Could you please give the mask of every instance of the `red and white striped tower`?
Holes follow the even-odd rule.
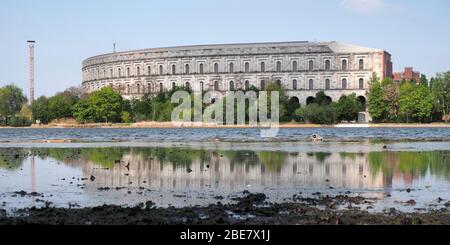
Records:
[[[34,100],[34,51],[35,41],[31,40],[30,40],[28,41],[27,41],[29,48],[29,103],[31,104]]]

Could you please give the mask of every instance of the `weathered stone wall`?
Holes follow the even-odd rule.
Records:
[[[208,90],[217,90],[223,92],[233,89],[243,89],[247,86],[254,86],[260,88],[271,81],[279,81],[286,90],[288,95],[297,97],[301,104],[306,104],[307,97],[314,96],[319,90],[324,90],[330,97],[334,101],[338,100],[341,95],[355,93],[359,96],[366,97],[366,92],[369,87],[369,81],[373,73],[382,78],[389,74],[385,71],[391,56],[383,50],[367,48],[333,42],[325,43],[295,42],[286,43],[270,43],[192,46],[154,49],[115,53],[97,56],[88,59],[83,62],[83,86],[86,92],[92,92],[106,86],[110,86],[119,91],[126,98],[139,97],[146,93],[155,94],[162,90],[170,90],[173,85],[182,86],[189,86],[193,91]],[[343,63],[344,59],[347,64],[346,69]],[[262,71],[261,63],[266,65]],[[310,61],[313,66],[310,70]],[[217,63],[218,70],[214,69]],[[329,62],[329,67],[325,64]]]

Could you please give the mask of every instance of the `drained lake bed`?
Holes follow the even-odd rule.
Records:
[[[40,132],[32,131],[22,138],[10,133],[2,134],[0,146],[0,208],[12,215],[22,215],[31,208],[63,208],[78,209],[112,205],[123,207],[145,206],[146,203],[159,208],[195,208],[213,205],[232,205],[251,192],[264,194],[264,202],[259,203],[260,207],[289,204],[305,204],[323,210],[357,210],[372,213],[384,213],[394,209],[406,213],[425,213],[445,210],[450,212],[450,140],[446,140],[448,132],[442,133],[439,140],[425,140],[417,136],[417,129],[410,129],[410,135],[405,135],[404,139],[416,138],[416,141],[402,141],[374,142],[370,140],[347,136],[342,138],[355,140],[336,141],[310,142],[306,135],[314,131],[296,133],[305,136],[300,141],[295,133],[282,138],[267,140],[260,138],[247,142],[241,132],[255,129],[231,129],[231,137],[220,137],[210,129],[199,130],[200,139],[187,136],[179,138],[170,136],[164,139],[163,135],[178,134],[164,128],[155,139],[147,135],[145,140],[130,140],[135,136],[124,136],[128,130],[112,129],[120,140],[116,141],[108,140],[103,129],[62,129],[50,135],[53,130]],[[47,143],[40,141],[48,138],[83,139],[83,142],[61,143]],[[349,129],[325,129],[320,135],[345,135]],[[418,133],[428,138],[434,134],[426,130]],[[96,140],[88,140],[89,132]]]

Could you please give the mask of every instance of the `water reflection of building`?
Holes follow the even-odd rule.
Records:
[[[210,187],[230,190],[241,191],[249,185],[256,187],[325,187],[329,186],[355,188],[381,188],[385,185],[382,172],[371,173],[367,154],[352,154],[348,156],[337,153],[323,155],[319,153],[313,154],[300,153],[296,154],[280,153],[268,153],[268,155],[275,154],[283,154],[279,157],[267,160],[260,156],[254,161],[239,161],[225,155],[209,152],[209,160],[194,159],[189,166],[178,166],[171,162],[161,161],[146,155],[129,153],[124,155],[121,164],[116,164],[112,169],[104,169],[90,161],[82,168],[86,177],[92,175],[96,177],[91,187],[122,187],[127,186],[169,189],[201,189]],[[126,166],[129,162],[129,171]]]

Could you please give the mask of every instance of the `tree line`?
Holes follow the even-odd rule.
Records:
[[[171,103],[171,97],[176,91],[183,90],[191,92],[189,88],[176,87],[169,91],[162,92],[154,96],[146,95],[138,99],[126,100],[116,91],[108,87],[103,88],[90,94],[84,94],[80,88],[70,88],[65,91],[50,97],[42,96],[29,105],[23,91],[15,85],[7,85],[0,88],[0,126],[28,126],[35,122],[46,124],[54,120],[66,118],[74,118],[80,123],[129,123],[141,121],[155,121],[162,122],[171,121],[172,110],[178,105]],[[429,81],[423,75],[419,84],[414,81],[395,82],[391,78],[379,79],[374,75],[370,81],[370,88],[367,94],[367,102],[368,110],[374,122],[379,123],[391,122],[395,123],[404,122],[408,123],[415,122],[424,123],[450,120],[450,72],[439,73]],[[300,106],[298,99],[287,97],[283,88],[276,82],[267,83],[265,91],[278,91],[280,95],[280,122],[299,122],[323,124],[332,124],[344,121],[356,121],[359,113],[363,107],[355,94],[341,96],[339,100],[332,102],[323,90],[318,92],[312,102],[305,106]],[[259,97],[259,90],[253,86],[247,90],[254,91]],[[248,118],[248,103],[246,103],[246,118]],[[227,98],[223,97],[221,102],[225,102]],[[203,109],[209,105],[203,103]],[[227,115],[223,115],[225,122]]]
[[[391,78],[386,78],[381,80],[374,75],[370,82],[370,89],[368,93],[368,109],[374,122],[382,123],[387,122],[397,123],[404,122],[409,123],[413,122],[424,123],[429,122],[448,121],[450,102],[450,72],[444,73],[439,73],[429,81],[423,74],[420,81],[421,82],[411,81],[394,82]]]

